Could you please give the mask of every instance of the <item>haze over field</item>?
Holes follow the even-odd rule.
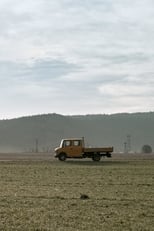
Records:
[[[93,146],[97,147],[108,146],[113,146],[115,152],[125,152],[124,146],[127,142],[127,149],[129,142],[129,152],[141,152],[142,146],[146,144],[150,145],[154,151],[154,145],[153,141],[154,133],[154,112],[152,113],[144,113],[126,114],[104,115],[71,116],[64,116],[56,114],[52,114],[28,117],[10,120],[0,120],[0,152],[17,152],[15,151],[24,152],[36,152],[36,139],[38,143],[38,152],[45,152],[49,151],[53,153],[54,148],[58,146],[62,138],[77,137],[85,137],[86,146]],[[129,136],[130,141],[128,139]]]
[[[28,115],[50,113],[54,112],[67,115],[74,114],[90,114],[126,112],[133,112],[154,111],[154,105],[154,16],[154,0],[102,0],[77,1],[65,0],[46,1],[42,0],[0,0],[0,28],[1,32],[0,41],[0,119],[11,118]]]

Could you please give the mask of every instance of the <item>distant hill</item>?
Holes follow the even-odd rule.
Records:
[[[115,151],[124,151],[124,147],[129,146],[133,152],[140,152],[143,145],[147,144],[151,145],[154,151],[154,112],[150,112],[148,113],[137,113],[129,114],[125,113],[121,114],[103,115],[86,115],[66,116],[55,114],[39,115],[7,120],[0,120],[0,152],[28,151],[35,151],[37,142],[39,151],[52,151],[54,147],[58,146],[62,138],[75,137],[85,137],[86,145],[91,146],[114,146]]]

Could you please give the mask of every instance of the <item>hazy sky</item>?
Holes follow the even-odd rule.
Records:
[[[0,0],[0,119],[16,117],[33,114],[56,113],[71,115],[72,114],[89,114],[126,112],[149,111],[154,111],[154,0],[35,0]]]

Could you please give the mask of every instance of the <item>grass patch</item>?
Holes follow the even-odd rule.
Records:
[[[90,161],[69,161],[65,162],[51,161],[26,162],[22,161],[14,162],[0,162],[0,230],[5,230],[16,231],[20,230],[25,231],[29,230],[42,231],[46,230],[67,231],[80,231],[84,230],[89,231],[103,230],[125,231],[129,230],[139,231],[143,230],[145,231],[154,230],[154,183],[154,160],[136,160],[132,161],[115,161],[95,163]]]

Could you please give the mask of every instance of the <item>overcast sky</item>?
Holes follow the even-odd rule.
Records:
[[[0,119],[17,117],[34,114],[57,113],[69,115],[74,114],[98,114],[96,113],[108,114],[122,112],[154,111],[154,0],[34,0],[0,0]]]

